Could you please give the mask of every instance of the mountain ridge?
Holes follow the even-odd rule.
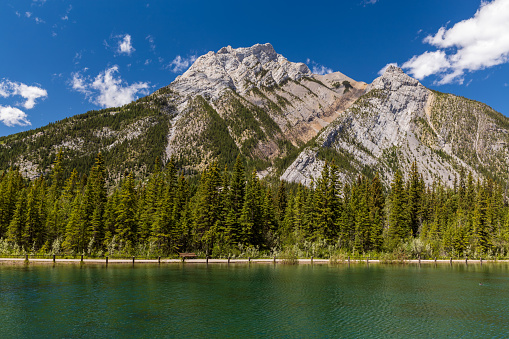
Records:
[[[127,169],[141,176],[148,172],[157,157],[166,162],[172,155],[185,173],[201,170],[213,160],[229,166],[240,153],[246,158],[249,167],[258,170],[260,175],[310,185],[320,174],[326,160],[334,160],[340,167],[342,181],[352,181],[360,173],[380,173],[385,185],[390,182],[397,168],[407,173],[412,162],[416,161],[427,183],[438,180],[452,186],[460,170],[469,171],[476,177],[491,177],[499,181],[507,179],[509,131],[509,119],[482,103],[428,89],[395,66],[390,66],[370,84],[354,80],[339,72],[323,75],[313,74],[305,64],[290,62],[269,44],[258,44],[251,47],[234,49],[230,46],[200,56],[189,69],[168,85],[143,98],[122,107],[93,111],[50,124],[41,128],[0,138],[0,159],[3,169],[13,166],[20,167],[26,177],[35,177],[47,173],[56,154],[61,149],[68,165],[86,171],[98,152],[104,153],[106,160],[112,162],[108,170],[112,179],[119,178]]]

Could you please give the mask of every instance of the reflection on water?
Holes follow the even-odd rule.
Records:
[[[504,337],[509,333],[509,266],[505,264],[466,265],[380,265],[296,266],[255,264],[249,265],[184,265],[75,266],[71,265],[43,266],[0,266],[0,313],[2,337],[255,337],[263,336],[276,337]]]

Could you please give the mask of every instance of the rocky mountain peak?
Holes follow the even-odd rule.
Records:
[[[215,55],[230,55],[232,56],[241,62],[246,58],[253,56],[256,60],[262,64],[272,61],[277,61],[279,56],[276,52],[273,47],[269,42],[265,44],[256,44],[251,47],[234,49],[230,46],[224,47],[219,50]]]
[[[296,63],[290,62],[284,57],[276,52],[270,43],[265,44],[257,44],[251,47],[234,49],[230,46],[221,48],[217,53],[210,52],[198,58],[194,63],[185,73],[178,77],[172,85],[173,89],[185,95],[201,95],[207,98],[218,99],[225,89],[232,89],[240,93],[244,93],[255,87],[278,85],[289,78],[296,81],[303,76],[310,76],[312,73],[304,63]]]
[[[389,65],[383,74],[383,75],[377,78],[368,86],[367,91],[368,92],[372,89],[388,90],[392,91],[396,91],[403,87],[417,87],[421,90],[426,89],[419,82],[419,81],[411,77],[404,73],[402,69],[398,67],[393,65]]]

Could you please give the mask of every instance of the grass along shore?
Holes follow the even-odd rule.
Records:
[[[91,259],[71,258],[33,258],[20,257],[16,258],[0,258],[0,264],[84,264],[104,264],[102,265],[114,264],[216,264],[309,264],[307,265],[320,264],[338,265],[345,264],[450,264],[448,265],[457,264],[468,265],[468,264],[509,263],[508,259],[494,259],[490,260],[482,259],[422,259],[386,260],[373,259],[365,258],[345,259],[338,260],[333,258],[329,259],[301,258],[303,259],[290,258],[283,258],[241,259],[238,258],[234,259],[163,259],[125,258],[119,259],[111,258],[97,258]]]

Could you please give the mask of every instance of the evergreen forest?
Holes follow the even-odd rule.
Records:
[[[158,159],[147,179],[136,180],[133,174],[127,171],[119,182],[108,180],[103,158],[100,153],[88,173],[70,172],[62,166],[62,153],[58,153],[50,173],[31,181],[25,179],[16,168],[2,173],[0,179],[0,255],[84,255],[90,257],[112,256],[175,257],[180,252],[196,252],[199,256],[224,257],[262,257],[266,256],[340,258],[347,255],[397,259],[466,257],[505,258],[509,249],[509,210],[504,188],[494,181],[474,179],[471,173],[460,172],[450,186],[438,181],[427,186],[414,163],[407,179],[397,170],[390,186],[384,188],[377,174],[369,178],[360,174],[353,183],[340,183],[338,168],[333,161],[326,163],[320,177],[310,187],[282,182],[271,182],[258,178],[256,171],[246,173],[244,160],[240,155],[231,167],[220,168],[217,163],[211,163],[199,175],[189,176],[179,169],[173,158],[163,166]]]

